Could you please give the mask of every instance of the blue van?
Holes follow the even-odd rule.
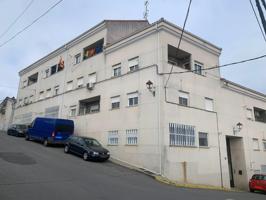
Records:
[[[43,118],[37,117],[32,123],[29,127],[25,137],[26,140],[37,140],[43,142],[44,145],[47,146],[50,144],[64,144],[68,137],[73,134],[74,130],[74,122],[71,120],[64,119],[50,118]]]

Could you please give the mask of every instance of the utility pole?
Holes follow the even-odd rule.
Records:
[[[148,11],[149,0],[145,0],[144,5],[145,6],[145,10],[143,16],[143,17],[146,21],[148,17],[149,9]]]

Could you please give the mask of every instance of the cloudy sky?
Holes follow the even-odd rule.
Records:
[[[31,64],[101,21],[105,19],[142,19],[144,8],[144,0],[99,0],[95,1],[89,0],[64,0],[43,18],[13,40],[0,48],[0,100],[7,96],[16,96],[19,78],[18,73],[21,70]],[[222,64],[266,54],[266,44],[262,36],[248,0],[193,0],[191,10],[186,29],[187,30],[215,44],[223,49],[220,59],[220,63]],[[230,67],[221,69],[221,73],[223,77],[266,94],[266,58],[260,60]],[[163,17],[167,20],[180,26],[182,26],[186,12],[188,0],[150,0],[149,13],[148,19],[151,23]],[[9,31],[7,34],[0,38],[0,45],[30,23],[54,4],[58,0],[34,0],[30,7],[25,13]],[[4,32],[29,3],[32,0],[0,0],[0,36]]]

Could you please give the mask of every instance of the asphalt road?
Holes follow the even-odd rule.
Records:
[[[262,194],[254,194],[246,192],[227,192],[208,190],[178,188],[160,183],[148,176],[135,171],[117,165],[110,162],[101,163],[95,162],[84,162],[81,158],[68,154],[63,154],[63,148],[55,147],[45,147],[39,143],[26,141],[22,138],[10,136],[0,133],[0,200],[73,200],[120,200],[143,200],[169,200],[185,199],[191,200],[266,200],[266,195]]]

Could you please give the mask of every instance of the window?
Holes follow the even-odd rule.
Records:
[[[118,139],[119,141],[118,134],[118,130],[112,130],[114,131],[109,131],[108,134],[108,145],[118,145]]]
[[[201,75],[202,75],[203,64],[196,62],[194,64],[194,73]]]
[[[89,83],[96,83],[96,73],[93,73],[89,75]]]
[[[252,120],[253,118],[252,113],[252,109],[248,108],[246,109],[247,119],[248,119]]]
[[[129,145],[137,145],[138,143],[138,130],[136,129],[128,129],[130,130],[126,130],[126,144]]]
[[[28,98],[26,96],[24,99],[24,105],[26,105],[30,102],[28,102]]]
[[[70,114],[69,112],[70,117],[74,117],[76,114],[76,109],[77,111],[76,106],[77,105],[73,106],[70,106]]]
[[[135,93],[131,93],[127,95],[128,97],[128,106],[134,106],[138,105],[138,92],[133,92]]]
[[[51,96],[51,88],[49,89],[47,89],[46,94],[46,98],[52,97]]]
[[[263,140],[263,148],[265,152],[266,150],[266,140]]]
[[[191,63],[190,65],[191,59],[191,54],[188,53],[182,50],[170,45],[168,45],[168,63],[178,66],[184,69],[191,70]]]
[[[39,100],[44,99],[44,91],[41,91],[39,94],[39,99],[41,99]]]
[[[51,67],[51,75],[55,74],[57,71],[57,65],[55,65]]]
[[[206,96],[205,101],[205,109],[209,111],[214,111],[213,99],[207,98]]]
[[[120,107],[120,96],[115,96],[117,97],[111,97],[111,108],[114,109],[119,109]]]
[[[68,83],[67,81],[67,89],[65,90],[69,91],[73,89],[73,81],[69,81]]]
[[[32,103],[34,100],[34,96],[32,94],[29,98],[29,103]]]
[[[208,133],[203,132],[199,132],[199,146],[202,147],[208,147]]]
[[[169,123],[170,141],[170,146],[195,146],[195,128],[194,126],[179,124],[173,123]]]
[[[82,100],[79,101],[79,115],[83,115],[92,113],[99,112],[100,110],[100,96],[95,96],[97,97],[94,97]]]
[[[77,87],[82,87],[84,83],[84,79],[85,78],[81,77],[77,79]]]
[[[83,54],[83,60],[87,59],[102,52],[103,50],[104,39],[102,39],[89,46],[85,48],[84,47]]]
[[[128,60],[129,71],[132,72],[138,70],[139,66],[139,57],[136,57]]]
[[[259,150],[259,140],[257,138],[253,138],[253,150]]]
[[[38,80],[38,73],[36,73],[28,77],[28,86],[33,84],[37,82]]]
[[[22,99],[19,99],[18,103],[18,107],[21,106],[22,106]]]
[[[254,113],[255,121],[263,122],[266,123],[266,110],[260,108],[254,107]]]
[[[54,89],[54,95],[58,95],[59,93],[59,86],[55,86]]]
[[[49,74],[50,70],[48,69],[46,69],[44,73],[44,78],[50,77],[49,76]]]
[[[24,80],[22,84],[22,87],[26,87],[27,85],[27,80]]]
[[[179,92],[179,104],[184,106],[188,106],[188,97],[189,99],[188,93],[180,91]]]
[[[74,56],[76,57],[73,59],[75,59],[74,64],[77,64],[81,62],[81,53],[78,54]]]
[[[116,77],[121,76],[121,64],[116,64],[118,65],[114,65],[113,68],[113,77]]]

